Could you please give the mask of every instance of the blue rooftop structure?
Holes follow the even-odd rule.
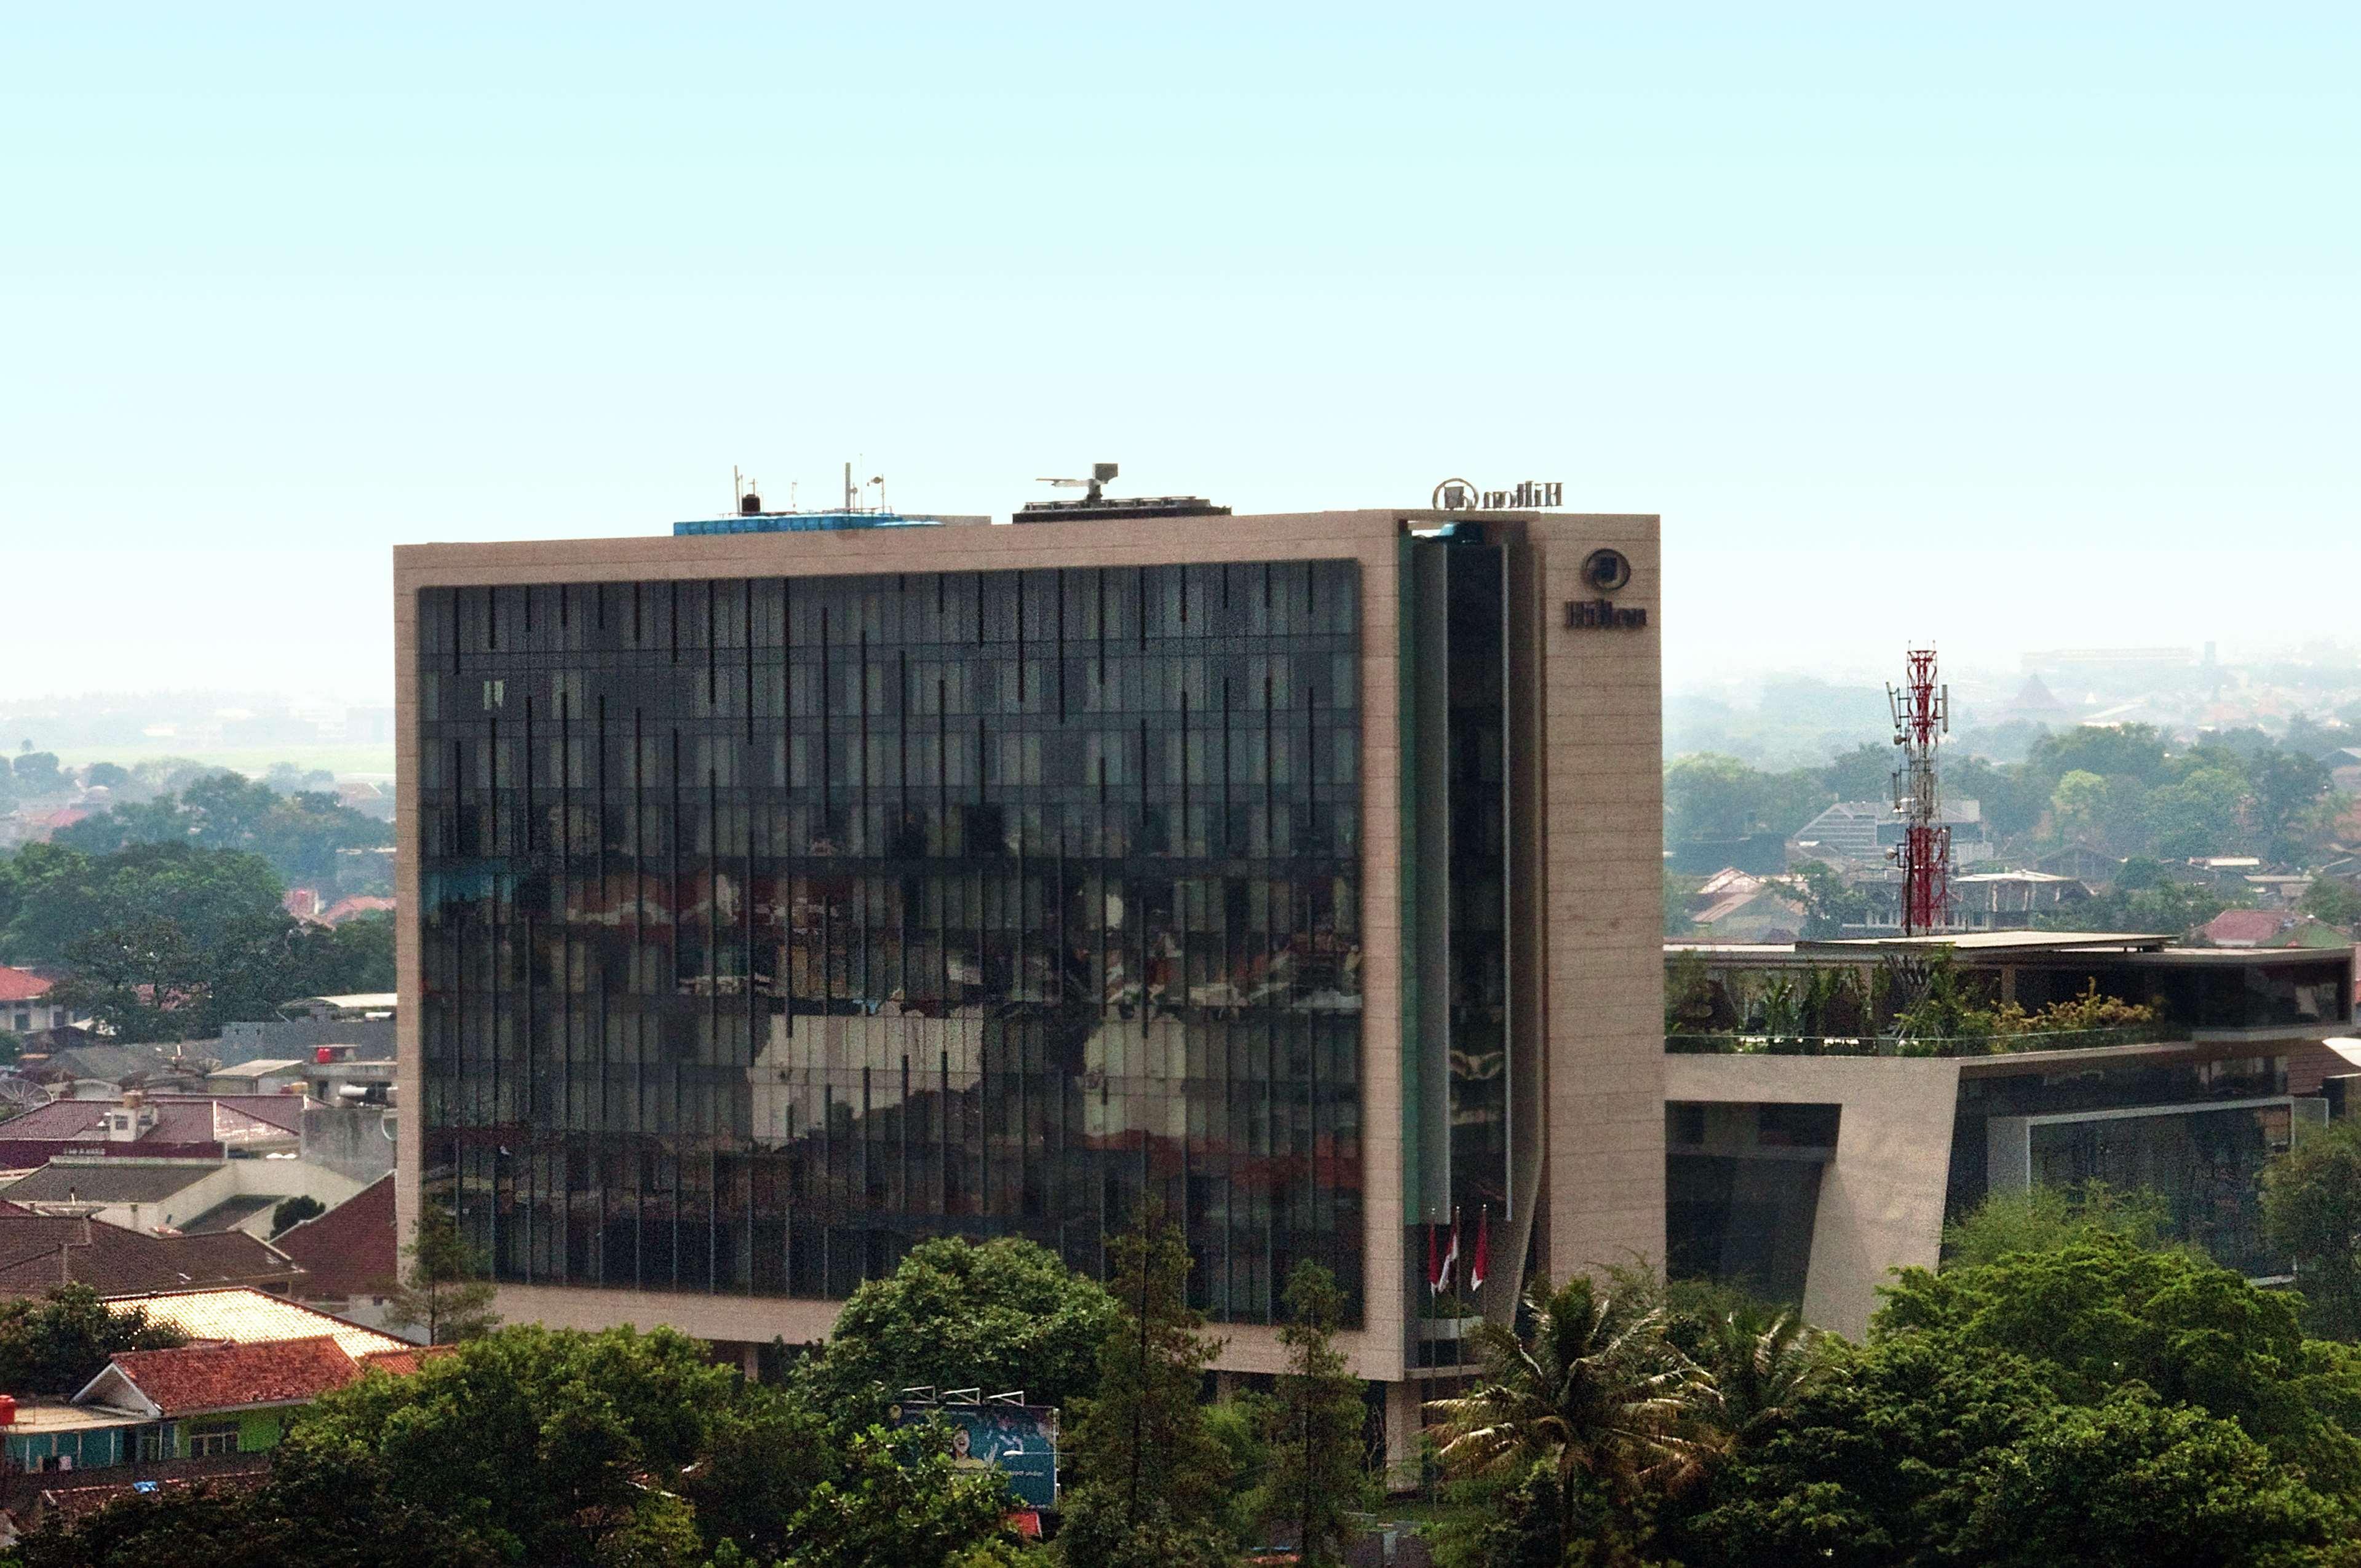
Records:
[[[679,521],[672,525],[675,536],[835,531],[860,529],[937,527],[950,520],[930,517],[913,517],[877,511],[834,510],[812,512],[741,514]],[[986,520],[979,518],[956,521],[980,522]]]

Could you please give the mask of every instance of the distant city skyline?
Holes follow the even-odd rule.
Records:
[[[9,351],[0,387],[0,512],[14,593],[0,623],[0,696],[195,685],[388,699],[391,544],[648,532],[722,506],[730,466],[826,495],[852,457],[903,507],[1007,513],[1047,475],[1116,459],[1126,489],[1203,492],[1242,512],[1415,504],[1444,476],[1562,481],[1568,507],[1664,516],[1666,678],[1675,691],[1776,666],[1869,677],[1923,638],[1967,668],[2053,644],[2218,641],[2226,655],[2347,631],[2361,558],[2361,448],[2347,430],[2361,326],[2348,177],[2361,22],[2346,13],[1751,11],[1057,13],[412,10],[395,27],[357,14],[132,9],[14,16],[0,60],[0,128],[12,148]]]

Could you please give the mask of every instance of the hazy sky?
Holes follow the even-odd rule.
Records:
[[[1905,638],[1930,636],[1965,660],[2058,644],[2361,636],[2356,186],[2361,14],[2350,6],[1708,7],[807,7],[238,6],[12,6],[0,15],[0,693],[218,685],[379,698],[390,689],[388,547],[396,542],[643,532],[723,507],[732,463],[809,499],[856,454],[902,507],[1006,512],[1045,475],[1113,458],[1141,490],[1198,490],[1243,510],[1413,503],[1442,477],[1560,478],[1573,506],[1664,515],[1670,673],[1683,680],[1782,664],[1883,670]]]

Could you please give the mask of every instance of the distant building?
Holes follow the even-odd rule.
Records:
[[[2275,949],[2291,948],[2329,949],[2352,947],[2353,934],[2306,915],[2278,909],[2227,909],[2192,933],[2193,940],[2203,946],[2221,948]]]
[[[1906,825],[1901,814],[1888,801],[1857,801],[1831,804],[1788,838],[1785,857],[1790,867],[1817,860],[1840,870],[1879,869],[1890,863],[1890,853],[1900,847]],[[1978,800],[1946,801],[1938,820],[1951,830],[1952,863],[1964,866],[1987,858],[1990,853]]]
[[[236,1156],[300,1152],[302,1101],[299,1096],[153,1095],[129,1090],[118,1100],[69,1100],[34,1108],[0,1124],[0,1169],[31,1169],[61,1156],[84,1155],[123,1157],[222,1159]]]
[[[1758,876],[1728,867],[1707,881],[1690,905],[1690,918],[1702,934],[1719,941],[1794,941],[1802,932],[1808,908],[1788,879]]]
[[[1808,1321],[1853,1335],[1863,1332],[1891,1268],[1938,1263],[1943,1227],[1993,1193],[2097,1180],[2157,1195],[2172,1234],[2257,1280],[2285,1280],[2290,1267],[2260,1234],[2257,1176],[2302,1125],[2324,1123],[2339,1105],[2360,1106],[2361,1045],[2353,1041],[2354,948],[2232,951],[2179,948],[2155,935],[1999,932],[1930,938],[1806,942],[1782,947],[1667,943],[1666,961],[1708,988],[1694,1011],[1728,1029],[1780,979],[1793,994],[1849,976],[1854,997],[1872,978],[1940,950],[1970,987],[2032,1012],[2087,992],[2158,1008],[2153,1025],[2016,1041],[2014,1052],[1977,1041],[1953,1056],[1901,1055],[1853,1010],[1859,1038],[1742,1042],[1682,1035],[1666,1055],[1668,1272],[1744,1284],[1761,1295],[1799,1304]]]
[[[2009,871],[1964,874],[1951,878],[1951,927],[1962,930],[2015,930],[2031,928],[2037,915],[2066,905],[2089,901],[2092,890],[2076,878],[2037,871]]]
[[[30,970],[0,965],[0,1028],[22,1036],[37,1032],[77,1025],[87,1021],[90,1015],[61,1004],[51,999],[55,982]]]
[[[2032,869],[2047,874],[2072,879],[2093,890],[2103,889],[2112,883],[2125,863],[2121,858],[2110,855],[2084,842],[2078,841],[2039,857],[2033,863]]]
[[[275,1207],[291,1197],[309,1197],[327,1207],[342,1202],[360,1189],[361,1183],[336,1171],[299,1159],[141,1159],[97,1157],[60,1157],[0,1189],[0,1198],[38,1212],[84,1214],[134,1230],[208,1234],[236,1229],[267,1241]]]

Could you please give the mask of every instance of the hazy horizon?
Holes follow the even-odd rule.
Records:
[[[2350,183],[2361,22],[2349,14],[1982,13],[1532,12],[850,13],[412,9],[397,21],[281,6],[225,13],[141,7],[14,16],[0,60],[0,123],[15,153],[0,500],[16,593],[0,631],[0,697],[174,685],[390,700],[390,554],[397,542],[650,533],[722,508],[733,463],[777,499],[829,494],[851,457],[904,509],[1006,514],[1047,475],[1118,460],[1126,490],[1200,492],[1243,511],[1418,504],[1444,476],[1562,480],[1569,508],[1664,515],[1667,683],[1676,691],[1778,667],[1881,679],[1906,643],[1930,639],[1963,669],[2054,646],[2220,642],[2224,657],[2354,635],[2361,450],[2348,431],[2361,328]]]

